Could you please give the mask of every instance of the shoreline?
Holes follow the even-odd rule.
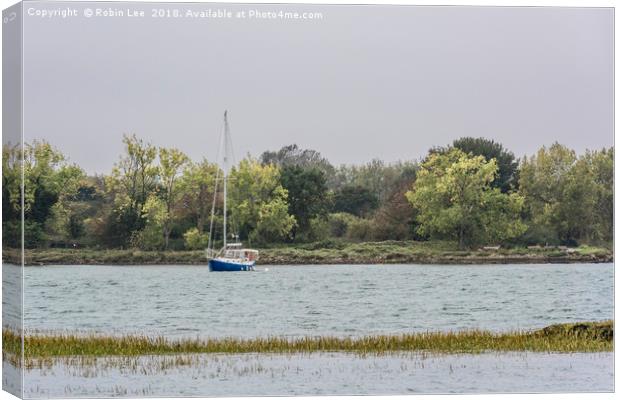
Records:
[[[336,247],[325,247],[306,245],[260,249],[260,257],[256,265],[289,265],[392,264],[448,265],[539,264],[602,263],[610,263],[614,260],[613,251],[605,248],[583,247],[569,249],[565,248],[532,248],[457,250],[444,243],[414,242],[370,242],[340,244]],[[29,266],[62,265],[208,265],[204,251],[146,251],[130,249],[125,250],[63,249],[25,249],[24,265]],[[21,251],[17,249],[3,248],[3,262],[21,265]]]

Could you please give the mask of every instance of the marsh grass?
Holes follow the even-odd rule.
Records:
[[[54,357],[83,356],[99,357],[215,353],[302,353],[325,352],[347,352],[363,354],[377,354],[414,351],[434,353],[477,353],[489,351],[577,352],[601,352],[613,350],[613,321],[553,325],[537,331],[497,333],[478,330],[455,332],[434,332],[393,335],[381,335],[358,337],[306,337],[294,339],[275,337],[244,339],[238,338],[194,339],[167,339],[163,337],[131,336],[74,335],[70,334],[28,334],[24,339],[25,360],[27,364],[33,360]],[[21,337],[8,329],[3,332],[3,353],[7,361],[15,363],[15,357],[11,358],[10,354],[19,354]]]

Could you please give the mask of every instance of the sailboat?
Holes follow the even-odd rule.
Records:
[[[258,259],[259,253],[257,250],[244,248],[241,242],[238,241],[238,235],[234,235],[235,242],[229,243],[227,233],[227,183],[231,165],[232,143],[227,114],[227,110],[224,113],[224,124],[223,141],[224,153],[222,166],[223,174],[223,247],[216,253],[212,247],[214,241],[211,240],[213,233],[213,226],[217,188],[218,177],[216,177],[216,183],[214,193],[214,198],[211,215],[211,223],[208,247],[206,251],[209,264],[210,271],[255,271],[254,267],[255,263]]]

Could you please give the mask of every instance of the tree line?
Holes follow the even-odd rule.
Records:
[[[613,148],[588,151],[581,155],[558,143],[540,149],[533,155],[519,159],[494,140],[467,137],[456,140],[448,146],[432,148],[422,160],[389,164],[376,160],[360,165],[334,166],[318,152],[291,145],[275,151],[267,151],[257,158],[247,156],[232,168],[229,177],[229,221],[232,233],[253,245],[318,242],[329,240],[370,241],[397,240],[452,240],[464,248],[486,245],[607,244],[613,239]],[[21,234],[21,167],[24,174],[23,210],[24,220],[24,245],[29,248],[50,247],[134,248],[148,250],[204,249],[212,227],[214,243],[222,242],[221,172],[216,164],[207,160],[193,161],[178,149],[158,148],[134,135],[124,135],[124,152],[109,174],[89,176],[46,141],[37,141],[20,146],[3,145],[3,246],[19,247]],[[216,205],[214,221],[210,219],[213,201]]]

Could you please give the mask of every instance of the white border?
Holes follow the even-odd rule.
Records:
[[[366,4],[389,5],[417,5],[440,6],[506,6],[519,7],[548,6],[571,7],[616,7],[616,1],[610,0],[506,0],[499,1],[487,0],[476,0],[472,1],[460,0],[426,0],[422,1],[410,0],[393,0],[389,1],[381,0],[370,1],[366,0],[324,0],[302,1],[295,0],[285,1],[268,1],[246,0],[240,1],[220,0],[216,3],[250,3],[315,4]],[[483,396],[487,398],[512,400],[524,398],[552,400],[608,399],[615,398],[617,394],[583,393],[575,394],[512,394],[490,395],[458,395],[458,399],[469,400],[477,399]],[[448,395],[415,395],[411,396],[364,396],[368,398],[382,400],[436,400],[451,399],[455,397]],[[360,396],[323,396],[319,397],[260,397],[266,400],[279,400],[283,399],[300,400],[313,400],[319,398],[333,398],[343,400],[359,400]],[[614,78],[614,133],[615,131],[615,118],[618,114],[618,107],[615,101],[618,85]],[[618,32],[614,31],[614,76],[619,71],[615,61],[615,45],[618,41]],[[614,222],[614,237],[618,237],[620,229],[618,224],[619,218],[615,213]],[[13,0],[0,0],[2,10],[18,2]],[[0,394],[0,400],[16,398],[3,390]],[[614,192],[616,205],[620,198],[620,190],[616,184]],[[618,287],[619,281],[618,274],[614,273],[614,288]],[[615,387],[620,389],[618,373],[615,377]],[[189,1],[177,0],[168,0],[167,3],[180,3]],[[616,241],[614,247],[614,255],[618,254],[618,242]],[[615,361],[618,366],[619,353],[615,352]],[[619,161],[616,156],[615,165],[615,170],[618,170]],[[233,400],[242,399],[252,399],[248,398],[229,397]],[[151,2],[147,0],[132,0],[136,2]],[[82,2],[94,2],[97,0],[82,0]],[[0,43],[2,38],[2,34],[0,29]],[[615,310],[619,309],[615,301]],[[171,398],[180,400],[187,398]],[[0,75],[2,66],[0,62]],[[0,110],[2,103],[0,98]]]

